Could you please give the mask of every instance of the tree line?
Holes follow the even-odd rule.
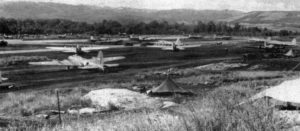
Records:
[[[117,34],[121,33],[132,34],[191,34],[212,33],[226,35],[256,36],[273,36],[277,35],[284,36],[294,35],[298,33],[285,30],[278,31],[274,31],[264,28],[263,29],[256,27],[247,27],[243,26],[238,23],[234,24],[230,24],[223,22],[215,22],[211,21],[206,23],[199,21],[195,24],[173,23],[169,23],[166,21],[157,21],[155,20],[148,23],[142,22],[134,22],[126,24],[119,23],[118,21],[110,20],[104,20],[100,22],[94,23],[79,22],[75,21],[60,19],[24,19],[0,18],[0,33],[3,34],[61,34],[69,33],[80,34],[84,33],[95,34]]]

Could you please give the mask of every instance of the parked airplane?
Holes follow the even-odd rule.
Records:
[[[298,46],[296,39],[294,39],[290,42],[280,41],[275,40],[271,40],[271,37],[270,37],[266,39],[262,39],[254,38],[248,40],[251,42],[255,42],[262,43],[264,44],[257,46],[259,47],[254,47],[250,46],[250,48],[256,48],[263,49],[267,52],[271,52],[273,57],[282,57],[282,56],[290,58],[294,57],[298,57],[297,56],[293,50],[294,49]],[[288,51],[287,49],[288,47]]]
[[[298,46],[296,39],[294,39],[290,42],[279,41],[275,40],[271,40],[271,37],[270,37],[266,39],[262,39],[254,38],[249,40],[251,41],[258,42],[262,42],[265,44],[262,46],[260,46],[260,48],[271,49],[283,49],[290,46]]]
[[[73,68],[78,69],[99,69],[105,71],[103,70],[107,67],[115,67],[119,65],[120,64],[103,64],[106,62],[115,61],[120,60],[126,58],[123,56],[121,56],[104,58],[103,55],[102,51],[99,51],[97,57],[92,57],[91,59],[87,59],[77,55],[73,55],[68,57],[69,58],[61,61],[57,60],[38,62],[29,62],[30,65],[51,65],[62,66],[66,66],[68,70],[69,69]]]
[[[98,47],[82,47],[78,45],[75,47],[45,47],[48,49],[59,51],[60,51],[68,53],[74,53],[78,54],[87,53],[93,51],[97,51],[111,48],[109,47],[102,47],[104,46]]]
[[[157,48],[161,48],[163,50],[177,51],[184,50],[187,48],[198,47],[202,45],[186,45],[181,42],[179,38],[176,41],[176,42],[165,41],[161,40],[157,42],[154,43],[154,45],[148,46],[146,47]]]
[[[95,36],[91,36],[89,40],[90,42],[94,43],[98,40],[93,37]]]

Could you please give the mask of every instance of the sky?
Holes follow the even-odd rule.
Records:
[[[300,0],[0,0],[0,2],[15,1],[22,1],[45,2],[50,2],[70,4],[76,5],[80,4],[87,5],[91,5],[103,7],[128,7],[132,8],[151,9],[165,10],[168,9],[195,9],[202,10],[206,9],[219,10],[224,10],[224,9],[244,11],[246,12],[253,11],[259,11],[282,10],[287,11],[296,10],[300,10]]]

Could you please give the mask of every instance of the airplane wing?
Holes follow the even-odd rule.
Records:
[[[117,61],[118,60],[125,59],[125,57],[123,56],[118,56],[116,57],[108,57],[104,58],[104,62]]]
[[[295,45],[290,42],[274,41],[270,41],[269,44],[279,45],[290,46]]]
[[[252,38],[247,40],[251,41],[260,42],[264,42],[268,40],[257,38]]]
[[[82,51],[86,52],[95,51],[101,50],[110,49],[110,47],[82,47]]]
[[[173,47],[159,47],[163,50],[172,50],[170,51],[174,50]]]
[[[1,77],[3,78],[0,78],[3,82],[4,81],[8,80],[8,78]]]
[[[294,39],[290,42],[282,41],[275,40],[271,40],[270,36],[268,39],[264,39],[254,38],[250,39],[250,41],[263,42],[268,42],[266,43],[274,45],[289,46],[296,46],[297,45],[297,41],[298,40]]]
[[[49,65],[64,66],[81,66],[81,64],[72,62],[68,60],[59,61],[57,60],[51,60],[53,61],[49,61],[35,62],[29,62],[30,65]]]
[[[57,51],[60,51],[68,53],[75,53],[76,52],[76,48],[72,47],[47,47],[45,48]]]
[[[165,48],[162,46],[150,45],[152,46],[147,46],[145,47],[156,48]]]
[[[196,45],[189,45],[179,46],[182,48],[190,48],[201,47],[203,45],[199,44],[194,44]]]
[[[105,64],[106,67],[115,67],[119,66],[119,64]]]

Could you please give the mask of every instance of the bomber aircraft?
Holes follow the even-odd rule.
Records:
[[[120,60],[125,58],[124,56],[110,57],[104,58],[103,55],[102,51],[99,51],[97,57],[92,57],[91,59],[87,59],[77,55],[76,54],[68,57],[69,58],[61,61],[57,60],[38,62],[29,62],[30,65],[47,65],[62,66],[66,66],[68,70],[69,69],[99,69],[105,71],[103,70],[107,67],[115,67],[120,65],[118,64],[105,64],[105,62],[108,62]]]
[[[184,49],[189,48],[198,47],[202,45],[186,45],[181,42],[179,38],[175,41],[177,42],[165,41],[161,40],[157,42],[154,42],[154,45],[148,46],[146,47],[157,48],[161,48],[163,50],[175,51],[186,50]]]
[[[293,47],[298,46],[297,42],[295,38],[290,42],[280,41],[275,40],[271,40],[271,37],[266,38],[268,39],[262,39],[254,38],[249,40],[251,41],[258,42],[262,42],[265,44],[262,46],[260,46],[260,48],[267,49],[283,49],[287,47]]]
[[[256,42],[261,44],[258,46],[259,47],[254,47],[250,46],[250,48],[254,48],[263,49],[267,52],[270,52],[274,54],[272,55],[279,55],[275,53],[280,53],[279,56],[284,56],[289,58],[297,56],[294,51],[295,48],[296,50],[299,45],[298,46],[296,39],[294,39],[290,42],[274,40],[271,40],[271,37],[266,38],[268,39],[264,39],[254,38],[248,40],[251,42]],[[260,43],[264,43],[262,44]],[[284,53],[285,52],[287,53]]]

